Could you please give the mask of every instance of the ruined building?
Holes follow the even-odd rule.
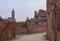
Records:
[[[7,40],[13,38],[17,37],[16,36],[15,31],[16,30],[15,25],[15,20],[14,15],[12,15],[13,16],[9,18],[4,20],[4,19],[0,17],[0,40],[2,41],[3,40]],[[12,14],[13,14],[14,14],[14,10],[12,10]]]
[[[15,12],[13,8],[12,10],[11,15],[12,16],[7,19],[9,22],[16,22],[15,17]]]
[[[28,27],[30,33],[35,32],[44,32],[46,27],[46,11],[42,10],[37,11],[39,12],[35,11],[34,13],[34,15],[35,13],[34,18],[28,19],[30,18],[27,18],[26,23],[27,23],[27,27]]]
[[[40,9],[40,10],[37,11],[39,12],[35,11],[34,14],[34,18],[29,19],[29,18],[28,16],[25,22],[16,22],[16,34],[20,34],[29,33],[34,33],[45,32],[46,30],[46,11]]]
[[[60,41],[59,36],[60,38],[60,0],[47,0],[47,6],[46,4],[47,8],[46,18],[47,22],[47,38],[51,41]]]
[[[16,27],[15,22],[16,24],[15,16],[15,12],[13,8],[11,14],[12,16],[7,19],[9,26],[7,26],[11,29],[11,33],[9,33],[13,36],[11,37],[14,38],[16,37]]]

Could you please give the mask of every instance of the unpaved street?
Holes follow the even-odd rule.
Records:
[[[46,34],[44,33],[36,33],[38,34],[34,34],[22,35],[17,35],[17,39],[10,40],[13,41],[47,41],[44,36]]]

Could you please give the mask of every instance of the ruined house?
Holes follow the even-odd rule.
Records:
[[[60,0],[47,0],[47,11],[46,15],[47,25],[47,39],[49,39],[49,41],[60,41],[60,17],[59,19],[60,15]]]
[[[16,22],[15,17],[15,12],[13,8],[11,14],[11,15],[12,16],[7,19],[8,23],[8,27],[10,28],[10,32],[12,33],[9,33],[13,36],[10,38],[16,38],[16,24],[15,26]]]
[[[40,30],[45,31],[46,25],[46,11],[40,9],[40,11],[39,9],[37,13],[35,10],[35,17],[34,15],[35,22],[37,25],[37,27],[40,27]]]
[[[46,11],[40,9],[40,10],[37,11],[39,12],[35,11],[34,14],[34,18],[29,19],[29,18],[28,16],[25,22],[24,21],[20,22],[16,22],[16,34],[20,34],[29,33],[36,33],[41,32],[45,32],[46,26]]]
[[[16,30],[15,25],[15,20],[13,21],[10,20],[10,21],[7,19],[4,20],[4,19],[0,17],[0,40],[3,41],[1,40],[6,40],[11,39],[16,37],[15,30]]]
[[[7,24],[6,23],[3,19],[3,18],[0,17],[0,40],[4,39],[5,37],[5,33],[4,35],[5,32],[4,31],[6,27]]]
[[[45,32],[46,24],[46,11],[40,9],[37,13],[37,11],[34,12],[34,15],[35,13],[34,18],[28,19],[30,18],[27,18],[26,23],[27,23],[27,27],[28,27],[30,33],[34,32],[32,33],[39,32]]]

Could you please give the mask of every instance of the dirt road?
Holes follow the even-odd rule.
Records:
[[[47,41],[44,36],[46,33],[36,33],[38,34],[33,34],[21,35],[17,35],[17,39],[10,40],[13,41]]]

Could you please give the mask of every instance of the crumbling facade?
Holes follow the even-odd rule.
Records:
[[[34,18],[29,19],[28,17],[26,21],[27,25],[28,29],[29,29],[30,33],[35,32],[45,32],[46,26],[46,11],[42,10],[37,11],[39,12],[35,11],[35,13]]]
[[[12,37],[10,38],[16,38],[16,27],[15,22],[16,24],[15,16],[15,12],[13,8],[11,14],[13,15],[7,19],[8,23],[8,27],[10,28],[10,32],[12,33],[10,33]]]
[[[60,17],[59,19],[60,15],[60,12],[59,14],[60,10],[60,1],[58,0],[47,0],[47,11],[46,15],[47,25],[47,38],[51,41],[60,41],[59,37],[60,37],[59,33],[60,33],[59,31],[60,27]]]
[[[4,40],[4,41],[9,39],[16,38],[16,34],[15,31],[16,33],[15,29],[16,31],[15,24],[15,20],[12,18],[10,18],[14,20],[10,21],[12,20],[9,21],[8,19],[3,20],[5,19],[1,18],[0,19],[0,39],[1,41]]]
[[[46,30],[46,11],[40,9],[40,10],[37,11],[39,12],[35,11],[34,14],[34,18],[29,19],[29,18],[28,16],[25,22],[16,22],[16,34],[20,34],[29,33],[34,33],[45,32]]]

